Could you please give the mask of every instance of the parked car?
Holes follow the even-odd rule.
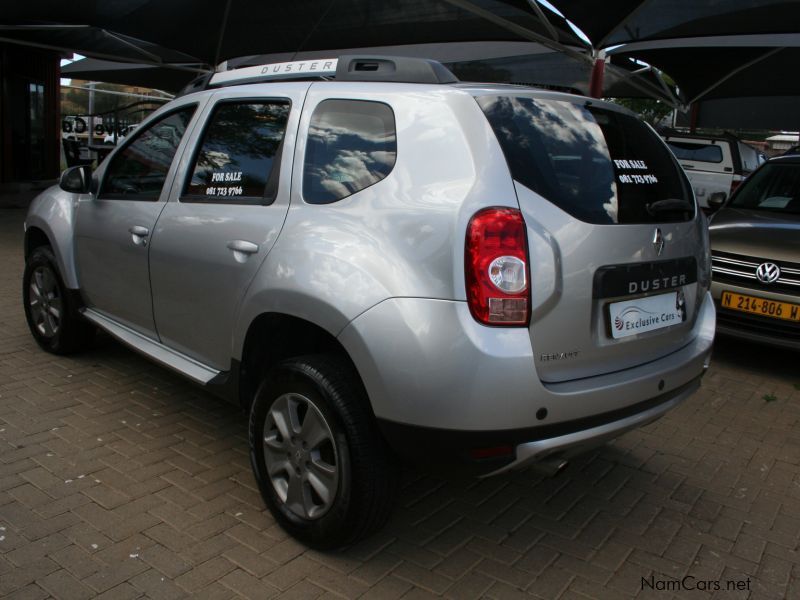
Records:
[[[712,217],[710,227],[713,269],[712,294],[719,308],[718,332],[774,345],[800,349],[800,155],[772,158],[748,178],[726,204]]]
[[[103,140],[103,144],[118,144],[122,142],[126,137],[130,135],[135,131],[139,124],[132,124],[122,129],[119,134],[115,139],[113,132],[106,133]]]
[[[572,455],[658,418],[696,391],[709,359],[715,324],[706,227],[681,168],[658,136],[630,112],[612,103],[522,87],[460,83],[439,63],[416,59],[343,57],[338,60],[302,61],[223,72],[155,112],[93,172],[75,168],[34,202],[26,219],[24,305],[33,338],[48,352],[65,353],[85,348],[96,327],[244,408],[248,415],[251,459],[261,493],[278,522],[295,537],[318,548],[351,543],[381,525],[389,515],[395,488],[395,457],[465,465],[485,476],[533,464],[550,473],[560,470]],[[304,79],[263,81],[293,75]]]
[[[703,209],[710,209],[714,203],[718,205],[725,201],[747,176],[766,160],[765,156],[757,149],[728,134],[720,136],[708,136],[670,133],[664,136],[665,141],[679,161],[690,181],[698,202]]]

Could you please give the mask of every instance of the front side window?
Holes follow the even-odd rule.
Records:
[[[395,163],[397,151],[394,113],[388,105],[379,102],[335,99],[321,102],[314,111],[309,127],[303,174],[303,196],[306,202],[313,204],[326,204],[335,202],[358,192],[384,179],[391,171]]]
[[[181,201],[188,202],[251,203],[272,202],[277,191],[277,180],[280,151],[290,110],[289,101],[276,101],[258,102],[248,101],[244,102],[224,102],[215,108],[200,144]]]
[[[135,139],[114,156],[106,171],[99,195],[99,198],[154,201],[158,200],[174,157],[188,125],[197,106],[191,105],[168,114],[140,131]]]

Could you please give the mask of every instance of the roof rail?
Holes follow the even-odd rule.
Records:
[[[197,78],[186,87],[180,95],[209,88],[260,82],[297,79],[334,78],[338,81],[358,81],[444,84],[458,82],[458,78],[438,61],[418,58],[362,55],[344,55],[338,58],[316,59],[267,64],[224,71]]]
[[[368,81],[443,84],[454,83],[460,81],[453,73],[439,62],[428,59],[404,57],[374,56],[344,55],[339,58],[335,76],[337,81]]]

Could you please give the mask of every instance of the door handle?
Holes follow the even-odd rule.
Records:
[[[233,240],[226,243],[228,249],[232,250],[235,260],[240,263],[244,263],[248,259],[249,255],[257,253],[259,250],[259,246],[255,243],[244,240]]]
[[[132,240],[134,244],[139,245],[145,246],[148,244],[146,239],[149,234],[149,229],[146,227],[137,225],[129,228],[129,232],[132,236]]]
[[[235,240],[227,242],[227,247],[235,252],[240,252],[246,254],[253,254],[258,252],[259,248],[257,244],[247,241],[243,240]]]
[[[149,229],[145,227],[141,226],[132,226],[128,231],[132,234],[141,237],[147,237],[149,234]]]

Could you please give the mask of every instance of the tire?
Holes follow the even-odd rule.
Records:
[[[313,548],[328,549],[348,546],[380,528],[391,514],[397,481],[396,470],[383,441],[377,431],[362,384],[350,364],[333,356],[315,354],[281,362],[267,373],[257,391],[250,413],[249,432],[252,466],[263,498],[278,523],[292,536]],[[295,427],[285,429],[290,435],[283,435],[279,426],[281,415],[294,419]]]
[[[79,314],[75,294],[67,289],[59,273],[55,257],[50,246],[41,246],[32,251],[26,262],[23,278],[23,305],[28,326],[34,338],[41,348],[51,353],[61,355],[71,354],[89,347],[94,337],[95,328]]]

